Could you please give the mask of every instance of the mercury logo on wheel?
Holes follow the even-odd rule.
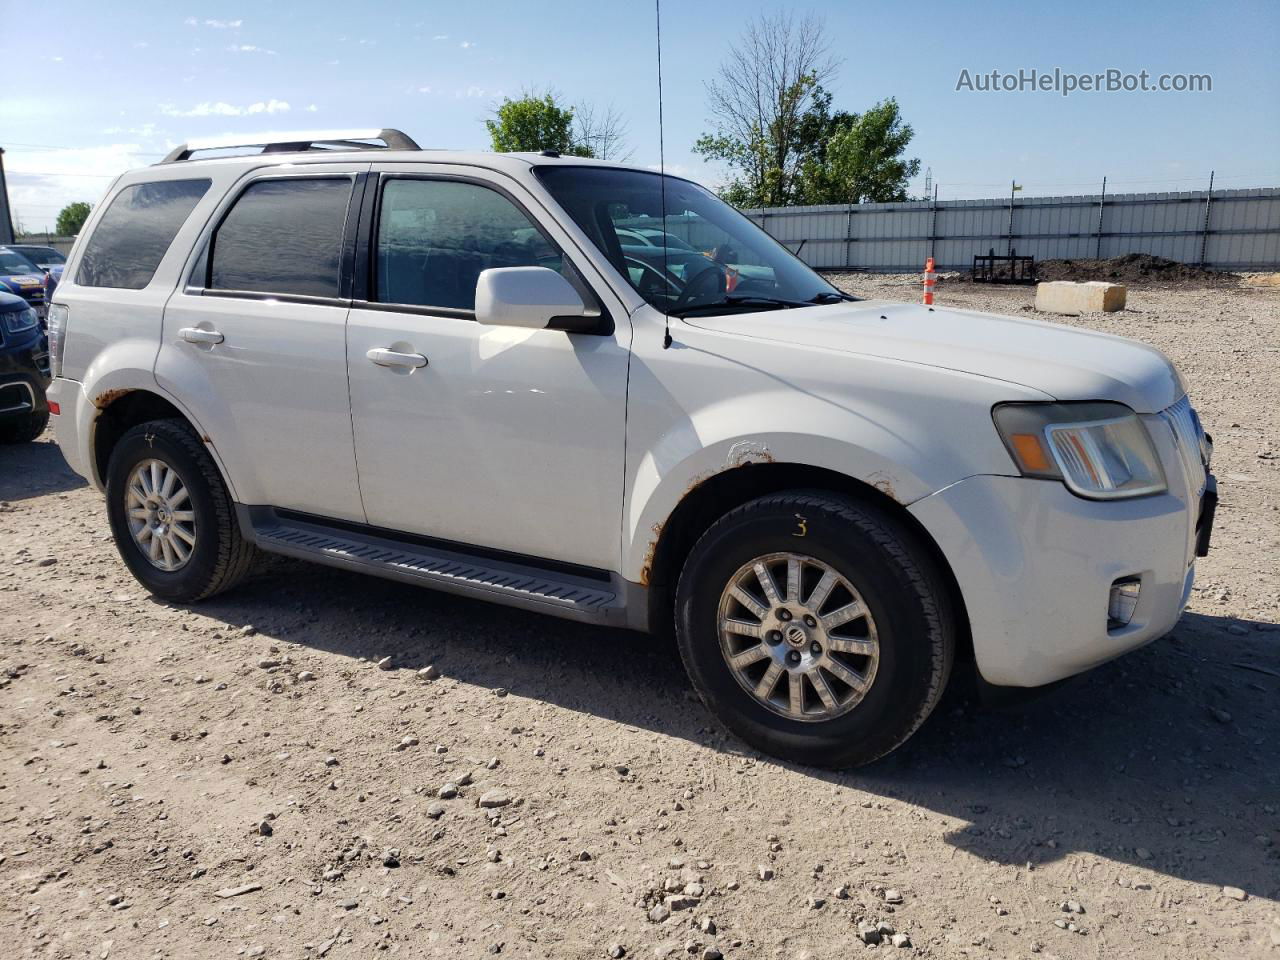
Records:
[[[797,647],[802,646],[807,640],[807,635],[804,629],[798,625],[792,624],[785,630],[785,637],[788,643]]]

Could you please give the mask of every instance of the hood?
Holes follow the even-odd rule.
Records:
[[[1124,403],[1137,413],[1155,413],[1175,403],[1186,391],[1174,365],[1157,349],[1132,340],[1040,320],[883,301],[860,301],[819,307],[686,319],[690,325],[761,339],[944,368],[1017,384],[1045,393],[1057,400],[1109,400]]]

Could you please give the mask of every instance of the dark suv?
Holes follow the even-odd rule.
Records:
[[[48,423],[49,413],[45,392],[49,384],[49,367],[46,341],[34,308],[24,298],[0,291],[0,443],[22,443],[32,441],[41,434]]]

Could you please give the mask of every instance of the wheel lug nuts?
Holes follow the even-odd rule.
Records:
[[[815,618],[811,615],[804,615],[804,622],[808,627],[813,628],[817,626],[817,622]]]
[[[780,631],[774,630],[769,630],[766,635],[766,641],[772,645],[776,645],[782,641],[783,637]]]
[[[787,659],[789,663],[797,664],[801,661],[801,656],[799,652],[793,650],[788,654]]]
[[[810,648],[811,653],[815,655],[820,655],[822,652],[822,647],[816,642],[812,642]]]
[[[777,614],[778,619],[785,622],[792,620],[792,615],[790,611],[784,608],[778,611]]]

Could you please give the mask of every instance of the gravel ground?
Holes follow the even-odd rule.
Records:
[[[51,438],[0,454],[0,914],[11,957],[360,957],[381,950],[407,957],[714,957],[834,960],[872,950],[919,957],[1280,957],[1280,346],[1280,288],[1225,289],[1131,289],[1129,311],[1067,321],[1143,339],[1167,351],[1184,370],[1216,447],[1223,499],[1213,547],[1188,613],[1171,636],[1018,708],[982,709],[953,696],[905,749],[867,770],[835,775],[762,758],[721,733],[690,695],[673,649],[638,635],[590,628],[275,558],[241,589],[190,609],[152,601],[117,561],[98,494],[69,472]],[[1019,314],[1030,309],[1031,292],[943,281],[939,303]],[[915,300],[915,281],[862,275],[840,278],[854,292]]]

